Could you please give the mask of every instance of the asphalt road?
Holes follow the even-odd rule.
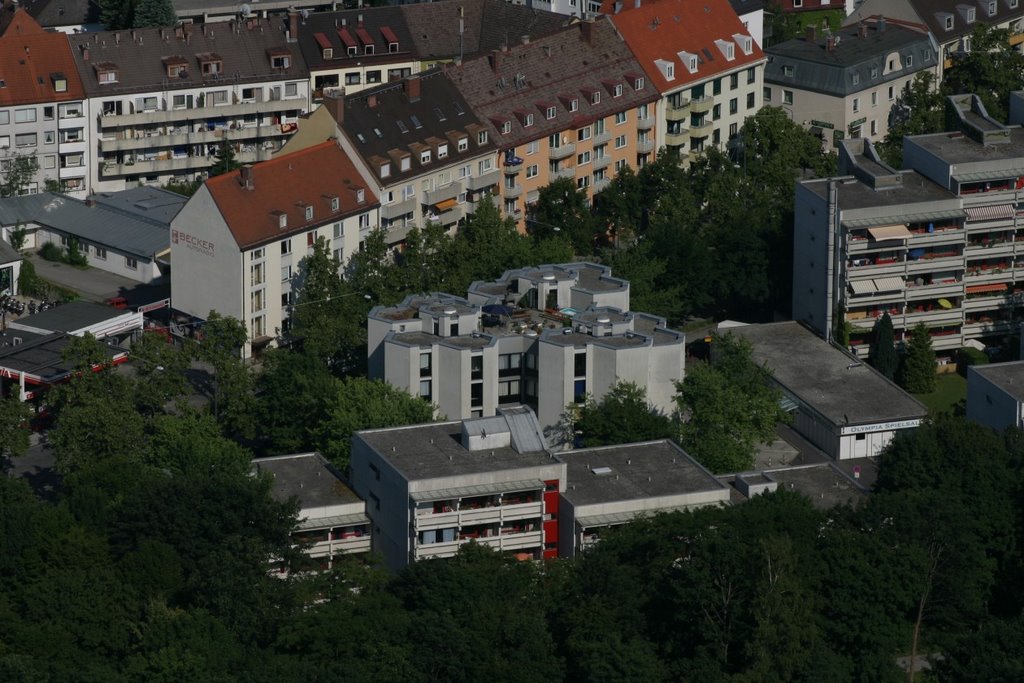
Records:
[[[0,467],[8,476],[24,479],[40,499],[50,502],[57,500],[61,479],[57,473],[55,456],[43,437],[38,434],[32,434],[32,444],[25,455],[17,458],[8,458],[0,457]]]
[[[103,303],[110,298],[124,296],[131,307],[170,297],[170,283],[161,285],[142,285],[133,280],[92,267],[83,269],[43,259],[35,253],[26,254],[26,259],[32,262],[39,276],[57,285],[78,292],[83,300]]]

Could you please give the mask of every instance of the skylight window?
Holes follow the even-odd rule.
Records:
[[[423,126],[421,122],[416,115],[411,115],[410,118],[413,125],[415,129],[421,129]]]
[[[435,113],[439,121],[445,121],[446,117],[442,110],[438,107],[434,107],[434,113]]]
[[[400,132],[404,134],[410,132],[404,121],[400,120],[396,120],[396,124],[400,131]]]

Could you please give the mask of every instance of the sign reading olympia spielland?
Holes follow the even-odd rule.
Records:
[[[899,421],[849,426],[841,428],[840,434],[844,436],[847,435],[871,432],[880,432],[891,431],[920,426],[922,419],[912,419]]]

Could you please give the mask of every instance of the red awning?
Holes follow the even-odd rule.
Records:
[[[444,212],[449,210],[453,208],[458,205],[457,199],[451,198],[438,202],[435,206],[439,212]]]
[[[967,294],[972,294],[992,292],[999,292],[1006,291],[1009,286],[1005,283],[998,283],[996,284],[990,284],[969,286],[965,289]]]

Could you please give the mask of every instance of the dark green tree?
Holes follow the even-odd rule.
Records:
[[[302,259],[293,286],[295,301],[291,314],[293,339],[300,349],[330,366],[351,353],[353,344],[359,344],[362,339],[352,335],[350,312],[346,310],[346,298],[359,295],[348,290],[342,278],[341,271],[342,266],[338,259],[332,255],[330,245],[326,239],[322,237],[315,242],[312,253]]]
[[[988,113],[998,121],[1007,120],[1010,93],[1019,89],[1024,75],[1024,57],[1015,46],[1010,45],[1011,32],[1007,29],[992,27],[979,22],[970,35],[970,50],[955,56],[953,66],[945,72],[944,87],[954,94],[971,93],[979,96]]]
[[[103,0],[100,3],[100,20],[107,30],[120,30],[134,27],[134,13],[136,0]]]
[[[358,430],[431,422],[434,418],[434,407],[429,403],[381,381],[372,381],[358,376],[341,380],[335,393],[331,396],[326,419],[319,425],[317,439],[320,452],[342,470],[348,467],[351,436]]]
[[[922,71],[904,87],[890,111],[889,118],[889,129],[884,141],[875,144],[884,161],[895,168],[901,168],[903,155],[903,138],[908,135],[925,134],[941,132],[945,127],[944,93],[940,90],[933,74],[927,71]]]
[[[679,443],[701,463],[716,473],[745,471],[753,465],[757,444],[774,440],[776,424],[788,421],[788,415],[779,405],[780,391],[770,383],[771,371],[753,361],[749,341],[727,334],[723,336],[716,335],[712,341],[714,363],[696,363],[688,367],[685,379],[677,385],[678,394],[676,400],[681,417]]]
[[[531,207],[526,223],[528,232],[538,240],[560,237],[569,241],[577,254],[588,255],[594,252],[596,245],[606,239],[606,234],[596,224],[589,208],[586,192],[577,188],[572,179],[559,178],[540,190],[537,202]]]
[[[281,349],[274,349],[265,354],[262,371],[257,378],[259,433],[270,453],[290,453],[314,450],[318,446],[317,429],[327,417],[340,388],[339,381],[321,360],[308,354]],[[301,415],[304,419],[295,419],[295,415]]]
[[[189,388],[186,373],[188,362],[186,353],[169,342],[168,338],[162,334],[151,332],[144,332],[131,348],[131,365],[135,372],[136,384],[135,399],[138,410],[145,416],[163,412],[171,402],[183,400],[187,395]]]
[[[214,163],[209,170],[209,176],[212,177],[228,173],[239,168],[241,165],[235,158],[235,151],[232,145],[226,140],[223,140],[216,154]]]
[[[177,23],[177,16],[171,0],[138,0],[135,7],[132,25],[136,28],[159,27],[169,27]]]
[[[926,325],[920,323],[915,326],[907,343],[899,376],[901,387],[912,393],[928,393],[935,390],[936,382],[936,356],[932,346],[930,335]]]
[[[241,351],[248,338],[244,325],[237,319],[211,311],[201,331],[201,338],[194,350],[196,357],[210,366],[213,372],[212,383],[209,392],[214,415],[225,430],[226,435],[250,435],[253,430],[254,399],[253,394],[253,377],[248,366],[241,357]]]
[[[17,391],[14,397],[8,398],[0,398],[0,455],[17,456],[23,455],[27,450],[30,444],[30,433],[29,423],[32,413],[28,405],[17,398]]]
[[[675,437],[675,430],[669,417],[660,413],[648,402],[645,389],[631,382],[618,382],[598,401],[589,398],[575,413],[574,426],[577,432],[581,434],[583,445],[587,447],[636,442]]]
[[[875,323],[872,333],[872,341],[868,359],[873,367],[890,380],[895,380],[896,374],[899,367],[899,356],[895,348],[895,341],[894,330],[889,312],[885,312]]]

